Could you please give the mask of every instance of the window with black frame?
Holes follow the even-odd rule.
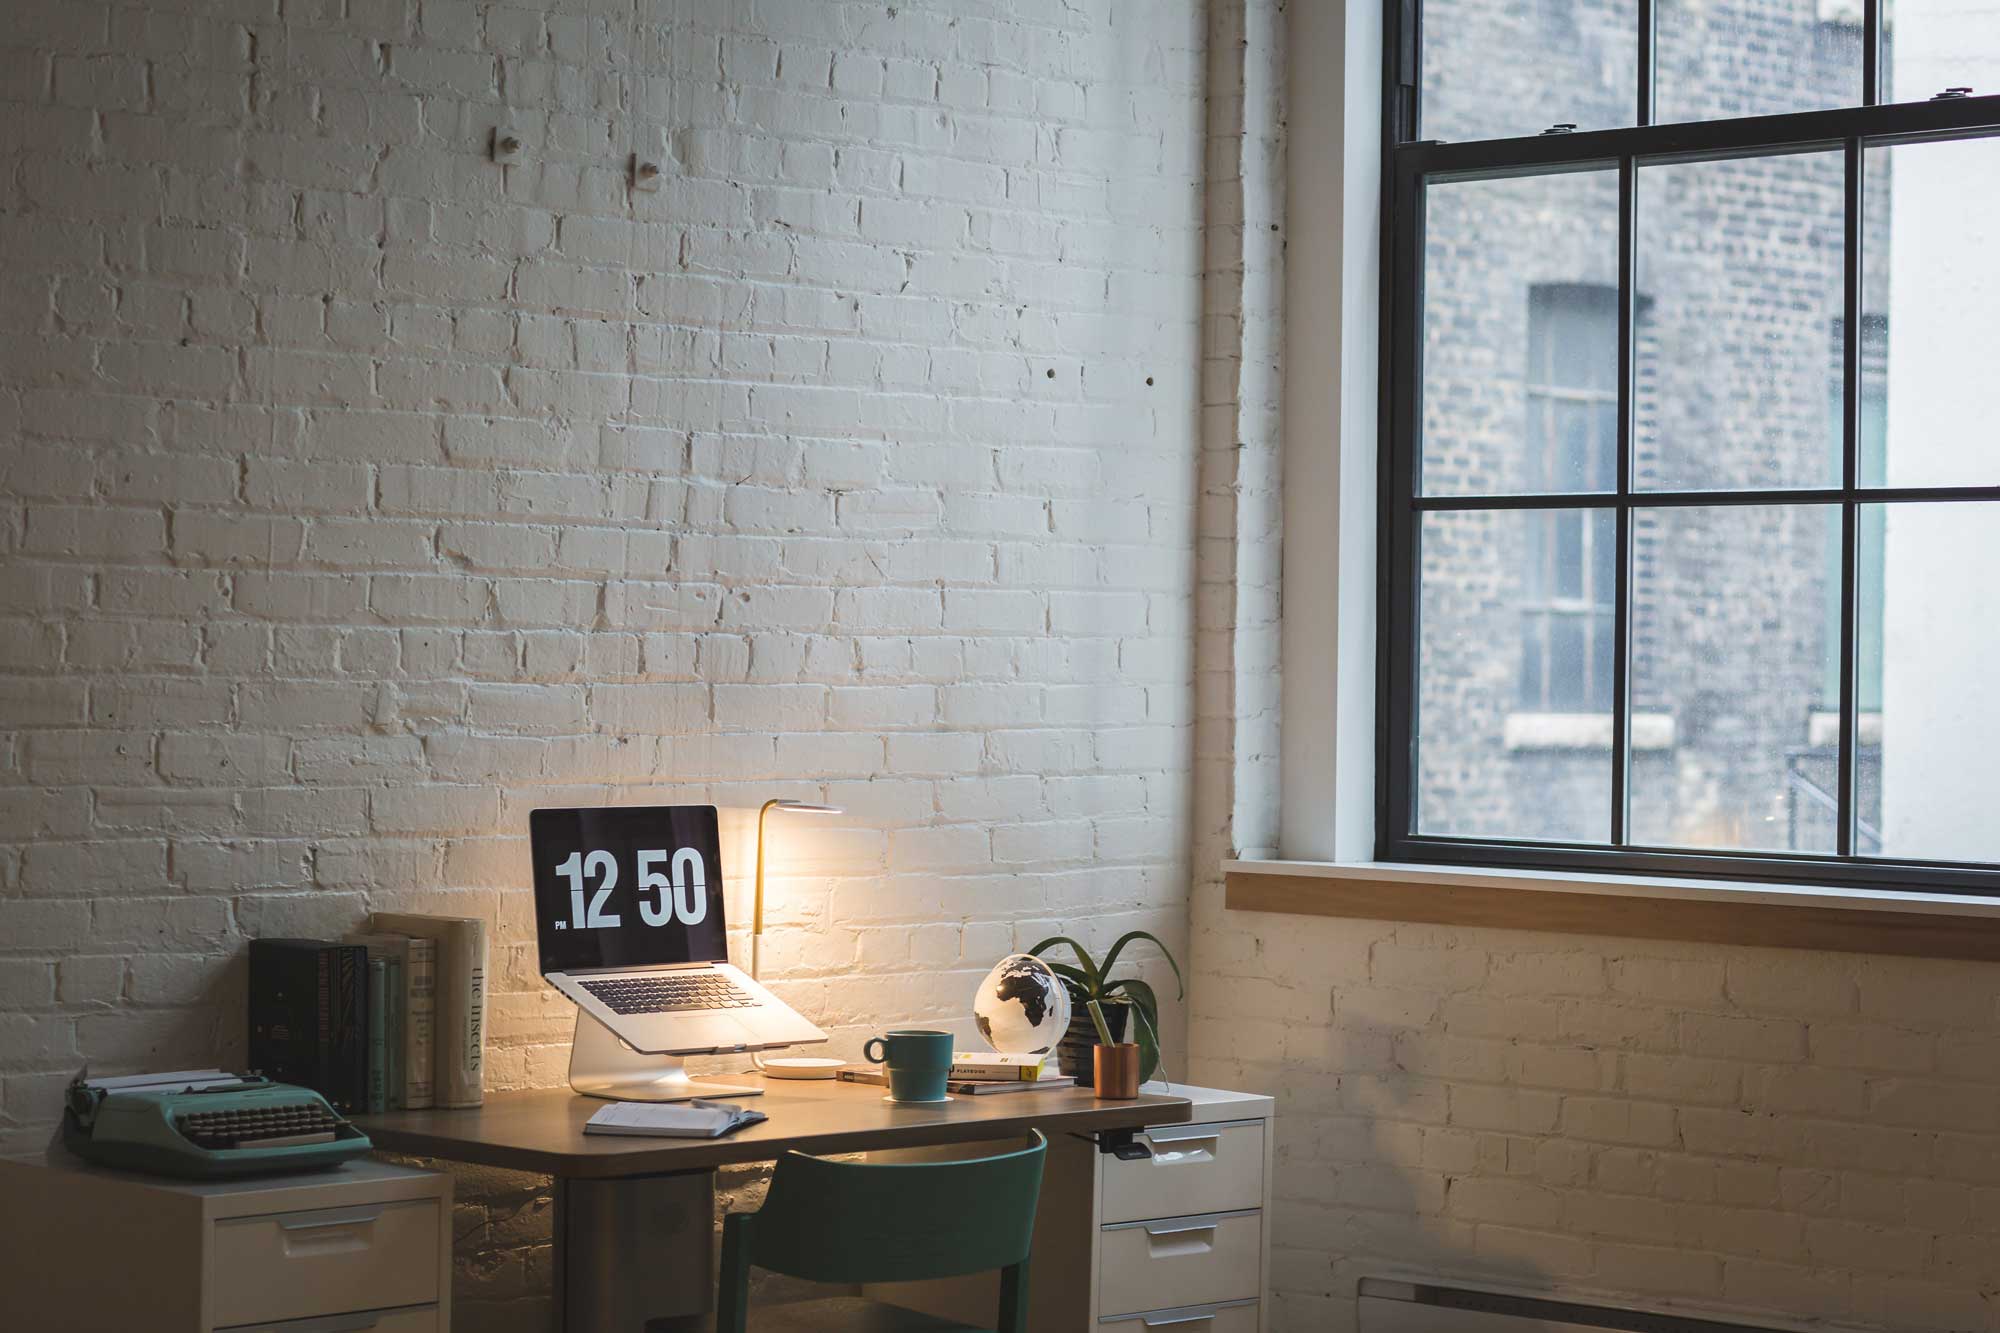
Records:
[[[2000,95],[2000,18],[1943,0],[1550,0],[1390,0],[1386,98],[1380,854],[1384,859],[1975,890],[2000,885],[2000,715],[1985,682],[2000,663],[2000,387],[1988,324],[2000,303]]]

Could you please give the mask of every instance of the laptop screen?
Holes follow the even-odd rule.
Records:
[[[717,812],[714,806],[541,809],[531,812],[530,825],[540,963],[543,974],[617,967],[727,961],[727,951]]]

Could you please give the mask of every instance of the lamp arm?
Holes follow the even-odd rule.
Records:
[[[761,941],[764,919],[765,863],[765,826],[770,808],[781,803],[781,798],[766,801],[759,810],[754,894],[750,976],[753,980],[759,977],[761,960]],[[752,1053],[752,1067],[760,1072],[765,1068],[761,1053]]]
[[[757,843],[753,909],[752,953],[750,974],[753,979],[758,979],[761,959],[761,938],[764,928],[765,876],[765,831],[769,810],[783,802],[782,798],[775,798],[764,802],[759,811],[757,830]]]

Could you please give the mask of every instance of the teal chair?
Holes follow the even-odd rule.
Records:
[[[791,1152],[777,1161],[764,1206],[756,1213],[733,1213],[725,1219],[716,1333],[747,1333],[749,1272],[753,1266],[801,1279],[830,1284],[884,1283],[944,1278],[1000,1269],[999,1309],[992,1333],[1027,1333],[1029,1258],[1047,1141],[1034,1131],[1032,1145],[1017,1151],[964,1161],[877,1164],[831,1161]],[[775,1306],[760,1312],[757,1330],[825,1329],[830,1333],[979,1332],[964,1326],[871,1301],[839,1299]]]

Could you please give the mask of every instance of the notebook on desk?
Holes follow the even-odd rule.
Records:
[[[684,1103],[619,1102],[606,1105],[590,1117],[582,1131],[588,1135],[623,1135],[680,1138],[717,1138],[768,1119],[764,1113],[727,1103],[698,1100]]]

